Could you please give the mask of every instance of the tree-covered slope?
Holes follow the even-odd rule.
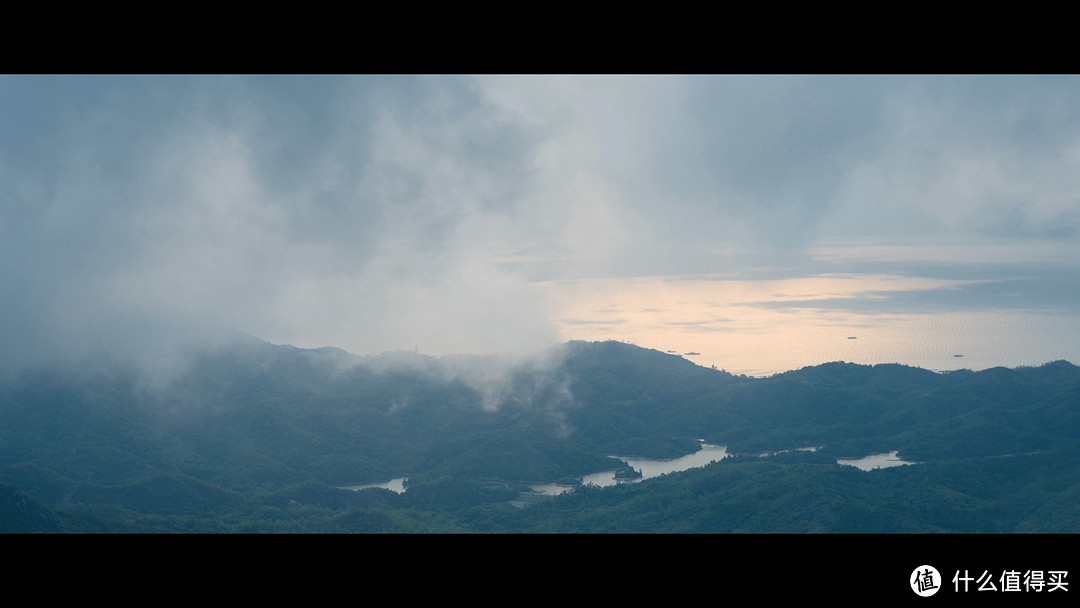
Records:
[[[334,349],[301,349],[250,340],[197,353],[164,382],[133,367],[101,361],[81,366],[40,367],[9,375],[0,387],[0,481],[59,517],[60,529],[112,531],[797,531],[1077,531],[1077,481],[1068,466],[1080,455],[1080,368],[1063,361],[1037,367],[940,374],[905,366],[831,363],[764,378],[738,377],[667,354],[617,342],[561,344],[531,358],[429,357],[408,351],[360,358]],[[696,450],[700,439],[728,446],[730,452],[765,452],[815,446],[818,451],[735,459],[645,483],[579,491],[521,509],[509,503],[528,482],[565,481],[620,465],[610,454],[673,458]],[[866,473],[835,464],[837,459],[895,450],[919,466]],[[409,477],[406,494],[352,493],[331,486]]]

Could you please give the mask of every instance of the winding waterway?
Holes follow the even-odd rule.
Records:
[[[641,473],[640,477],[626,478],[616,478],[616,470],[609,470],[585,475],[581,477],[581,485],[591,485],[601,487],[613,486],[619,483],[633,483],[667,474],[704,466],[732,455],[727,450],[726,446],[702,443],[699,451],[675,459],[654,459],[630,456],[611,456],[625,462],[636,471]],[[893,452],[873,454],[859,458],[838,458],[837,465],[853,466],[865,471],[876,469],[915,464],[898,458],[898,450]],[[402,477],[385,482],[337,486],[341,488],[356,491],[371,488],[384,488],[400,494],[406,491],[405,482],[408,478]],[[552,483],[530,485],[533,492],[539,495],[552,496],[573,490],[577,486]],[[757,455],[765,457],[779,452],[765,452]],[[813,451],[818,447],[800,448],[798,449]]]
[[[632,483],[670,473],[682,471],[692,468],[705,466],[710,463],[718,461],[728,456],[726,446],[703,444],[699,451],[675,459],[652,459],[628,456],[612,456],[624,461],[635,470],[641,473],[640,477],[625,479],[615,479],[616,470],[603,471],[586,475],[581,478],[582,485],[592,485],[602,487],[610,486],[619,483]],[[574,486],[555,484],[536,484],[531,486],[534,492],[547,495],[554,495],[573,490]]]

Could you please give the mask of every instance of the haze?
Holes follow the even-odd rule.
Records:
[[[165,343],[219,339],[219,331],[238,330],[268,341],[306,347],[336,346],[360,355],[407,348],[430,354],[531,352],[568,339],[623,339],[740,373],[765,374],[833,360],[904,363],[936,369],[1034,365],[1058,359],[1080,360],[1080,79],[1070,76],[118,76],[15,75],[0,78],[0,359],[7,366],[101,351],[152,352]]]

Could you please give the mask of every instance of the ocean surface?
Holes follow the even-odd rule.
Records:
[[[939,371],[1039,365],[1061,359],[1080,365],[1080,253],[1069,243],[1021,242],[1003,250],[1000,244],[975,241],[921,246],[832,244],[815,249],[813,255],[785,267],[678,276],[616,277],[542,283],[537,286],[555,309],[554,324],[563,340],[617,340],[682,356],[696,363],[750,376],[763,376],[837,360],[863,364],[898,363]]]

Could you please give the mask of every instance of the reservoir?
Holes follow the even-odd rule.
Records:
[[[633,483],[667,474],[704,466],[730,456],[725,446],[702,443],[700,451],[673,459],[653,459],[629,456],[612,456],[624,461],[636,471],[641,473],[640,477],[616,479],[616,470],[604,471],[581,476],[581,484],[602,487],[612,486],[621,483]],[[913,464],[917,463],[905,461],[898,458],[898,450],[887,453],[873,454],[859,458],[837,458],[838,465],[854,466],[864,471]],[[357,491],[370,488],[384,488],[400,494],[405,492],[406,477],[400,477],[385,482],[337,486],[339,488]],[[552,496],[573,490],[577,486],[551,483],[529,485],[535,495]],[[779,452],[765,452],[757,455],[764,457]],[[798,449],[813,451],[818,447],[800,448]]]
[[[337,486],[338,488],[356,491],[371,488],[381,488],[390,490],[399,494],[405,493],[404,481],[408,478],[402,477],[400,478],[396,478],[386,482],[380,483]]]
[[[898,451],[894,451],[887,453],[873,454],[860,458],[841,458],[836,461],[839,465],[854,466],[865,471],[876,469],[915,464],[917,463],[904,461],[898,458]]]
[[[582,485],[592,485],[602,487],[610,486],[620,483],[636,482],[666,474],[704,466],[727,457],[726,446],[703,444],[699,451],[679,458],[671,459],[651,459],[638,457],[612,456],[624,461],[631,467],[641,473],[640,477],[616,480],[616,471],[605,471],[586,475],[581,478]],[[573,486],[554,484],[536,484],[531,486],[534,492],[547,495],[553,495],[573,490]]]
[[[702,467],[730,456],[725,446],[702,443],[702,450],[676,459],[651,459],[636,457],[612,456],[624,461],[643,475],[629,479],[616,479],[614,471],[606,471],[586,475],[581,478],[582,485],[590,485],[605,487],[621,483],[636,482],[670,473],[678,472],[697,467]],[[887,453],[873,454],[859,458],[841,458],[836,461],[839,465],[854,466],[865,471],[883,468],[915,464],[898,458],[898,450]],[[574,486],[555,484],[535,484],[530,486],[536,494],[555,495],[573,490]],[[791,450],[783,450],[778,452],[764,452],[755,455],[763,457]],[[816,451],[820,446],[798,448],[797,451]]]

